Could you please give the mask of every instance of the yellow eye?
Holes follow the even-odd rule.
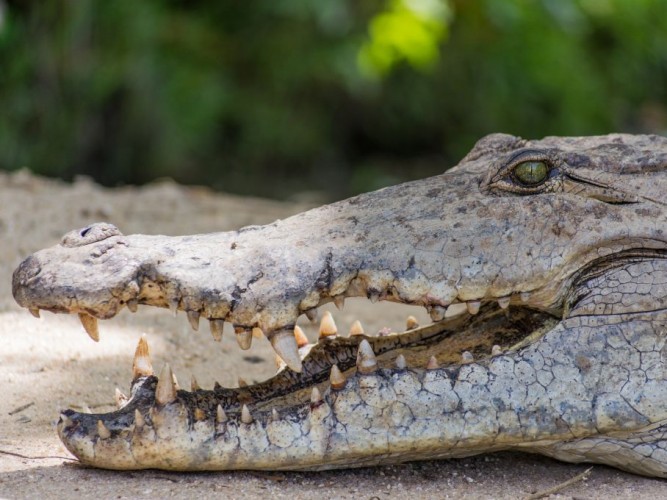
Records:
[[[517,164],[512,171],[518,181],[525,185],[532,186],[542,183],[547,179],[549,172],[549,168],[545,162],[541,161],[527,161]]]

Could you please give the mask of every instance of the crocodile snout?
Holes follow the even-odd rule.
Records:
[[[15,299],[20,305],[26,307],[25,294],[25,290],[32,280],[40,274],[41,270],[41,266],[39,261],[35,256],[30,256],[23,260],[13,274],[12,283],[12,292]]]

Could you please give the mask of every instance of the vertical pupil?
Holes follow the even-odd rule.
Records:
[[[516,166],[514,173],[519,181],[525,184],[534,185],[543,182],[547,176],[547,167],[545,163],[540,161],[527,161]]]
[[[528,165],[529,167],[529,175],[532,181],[538,177],[537,170],[537,164],[533,162],[532,162]]]

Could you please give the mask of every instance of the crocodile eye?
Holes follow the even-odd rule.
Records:
[[[517,195],[534,195],[551,192],[562,191],[562,183],[564,163],[560,156],[559,151],[550,149],[524,149],[501,161],[500,166],[493,169],[487,178],[488,189],[499,194],[506,193]]]
[[[548,178],[549,168],[544,161],[527,161],[517,164],[513,169],[513,176],[522,184],[528,186],[535,186],[544,182]]]

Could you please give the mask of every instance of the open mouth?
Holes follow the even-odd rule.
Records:
[[[254,469],[304,469],[348,467],[470,453],[470,442],[475,450],[503,449],[507,443],[488,443],[488,429],[505,423],[508,443],[515,443],[522,433],[512,400],[515,357],[539,342],[559,321],[544,304],[553,304],[553,290],[523,285],[513,292],[507,284],[490,290],[484,283],[458,287],[452,278],[442,278],[454,264],[423,261],[426,253],[369,262],[361,247],[335,255],[298,239],[286,245],[281,235],[270,236],[277,226],[266,226],[259,246],[250,246],[243,238],[258,237],[252,228],[233,233],[177,237],[122,235],[113,225],[103,223],[67,234],[61,244],[28,257],[13,274],[13,293],[18,303],[37,315],[42,310],[77,314],[90,338],[99,340],[98,320],[112,318],[126,307],[133,313],[140,304],[185,312],[192,328],[198,330],[203,319],[208,321],[213,339],[221,340],[224,323],[231,323],[240,349],[250,349],[253,337],[264,334],[281,362],[276,375],[260,383],[232,388],[180,388],[168,365],[154,372],[146,338],[140,341],[134,359],[131,391],[128,396],[117,393],[118,410],[99,414],[63,411],[57,432],[69,450],[85,464],[114,469],[157,468],[187,470]],[[403,332],[384,331],[368,336],[359,323],[346,326],[342,335],[329,313],[322,315],[318,341],[311,344],[295,324],[301,315],[317,322],[318,308],[330,301],[339,307],[352,296],[427,308],[432,324],[421,327],[411,318]],[[500,411],[479,402],[478,390],[493,398],[484,385],[496,368],[502,372],[509,403],[499,399]],[[488,420],[467,428],[472,407],[476,416]],[[438,273],[444,281],[430,282],[426,273]],[[282,244],[264,243],[273,237]],[[224,256],[212,251],[227,248]]]
[[[275,376],[263,382],[234,388],[225,388],[218,385],[210,389],[203,389],[193,380],[189,391],[180,387],[167,364],[158,375],[154,372],[145,335],[138,343],[133,363],[133,378],[129,397],[116,391],[117,410],[109,413],[82,413],[69,410],[62,412],[58,425],[59,436],[76,456],[90,456],[90,448],[130,445],[138,439],[155,440],[167,421],[182,427],[177,434],[195,433],[204,425],[211,433],[210,438],[224,440],[226,434],[238,434],[243,428],[266,427],[273,422],[296,420],[314,411],[322,404],[335,404],[336,397],[349,384],[357,385],[369,376],[390,379],[402,373],[440,373],[455,381],[462,366],[473,363],[486,364],[492,358],[521,349],[535,342],[559,321],[549,314],[523,306],[503,308],[489,301],[472,314],[464,310],[460,314],[421,327],[413,317],[408,318],[405,331],[398,333],[385,329],[374,335],[367,335],[358,321],[351,324],[348,335],[340,335],[332,316],[327,311],[321,318],[318,341],[311,345],[299,327],[295,327],[294,335],[302,365],[301,373],[293,371],[278,359],[280,366]],[[120,460],[116,465],[120,468],[131,465]],[[167,439],[174,439],[173,435],[166,433]]]

